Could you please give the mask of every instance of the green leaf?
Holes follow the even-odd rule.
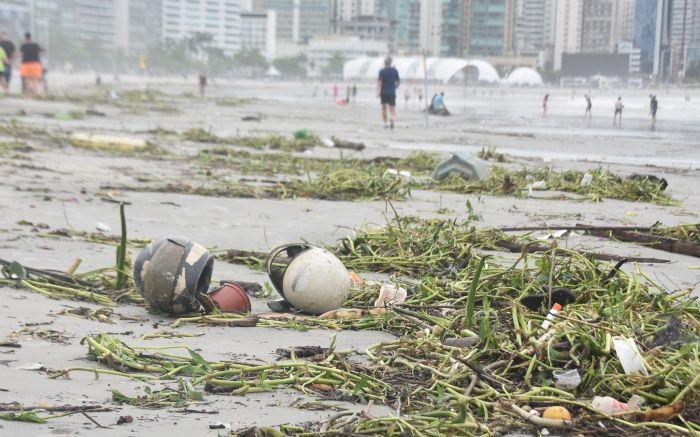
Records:
[[[4,414],[0,414],[0,419],[4,420],[13,421],[17,421],[37,423],[44,423],[48,420],[37,415],[36,411],[32,410],[19,413],[12,412]]]
[[[10,274],[10,278],[13,279],[23,280],[27,277],[27,273],[25,269],[21,264],[16,261],[13,261],[8,268]]]
[[[193,360],[196,364],[201,366],[208,371],[211,371],[211,367],[209,363],[205,360],[197,353],[194,351],[190,349],[188,349],[189,352]]]

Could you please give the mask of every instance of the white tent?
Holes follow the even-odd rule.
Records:
[[[519,67],[512,71],[508,76],[503,82],[509,85],[522,86],[539,86],[543,84],[543,81],[541,76],[537,71],[532,68],[528,67]]]
[[[437,58],[431,57],[426,59],[427,75],[428,80],[439,81],[446,83],[463,71],[471,67],[477,72],[479,82],[494,83],[498,82],[500,78],[495,68],[486,61],[478,59],[448,58]],[[378,57],[361,57],[350,60],[344,64],[343,75],[345,80],[370,79],[376,79],[380,70],[384,65],[384,58]],[[402,80],[421,80],[425,78],[425,74],[422,57],[398,57],[393,59],[393,65],[399,71],[399,75]]]

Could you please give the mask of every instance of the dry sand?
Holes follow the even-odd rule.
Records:
[[[582,119],[584,90],[572,100],[571,90],[467,89],[456,87],[431,87],[430,94],[445,88],[447,106],[456,113],[450,118],[430,118],[428,128],[414,98],[406,111],[401,101],[398,128],[393,131],[382,129],[372,84],[360,84],[359,102],[339,107],[329,95],[332,84],[237,81],[217,81],[209,87],[207,99],[181,97],[183,92],[195,92],[195,80],[122,78],[120,84],[106,81],[105,88],[123,89],[147,86],[171,94],[181,113],[133,113],[108,105],[96,105],[108,116],[69,120],[49,119],[43,114],[87,109],[85,104],[26,100],[15,97],[0,99],[0,121],[16,118],[21,123],[64,132],[78,131],[148,137],[140,132],[158,127],[180,131],[199,126],[221,135],[257,132],[274,132],[287,135],[301,127],[325,137],[336,136],[366,143],[369,148],[361,152],[342,151],[343,156],[366,157],[385,155],[404,156],[415,150],[475,151],[492,145],[511,156],[516,165],[549,165],[557,169],[606,167],[617,173],[650,173],[667,178],[670,192],[683,206],[667,207],[606,199],[601,203],[464,195],[416,191],[408,201],[394,203],[399,213],[445,218],[435,211],[444,206],[455,212],[448,217],[467,218],[467,199],[483,217],[483,226],[510,226],[550,224],[649,225],[659,221],[667,225],[700,222],[700,196],[696,195],[700,176],[700,96],[697,92],[686,102],[684,90],[659,91],[660,109],[657,130],[649,130],[646,90],[594,91],[594,119],[589,125]],[[142,393],[146,383],[76,372],[71,379],[50,380],[41,372],[17,369],[38,362],[51,369],[95,365],[85,359],[86,348],[78,343],[84,335],[111,332],[128,344],[190,344],[206,358],[274,362],[276,348],[298,345],[328,345],[332,332],[189,326],[181,326],[177,331],[203,335],[192,339],[139,341],[140,335],[167,329],[168,320],[147,314],[140,306],[121,306],[114,312],[144,319],[109,325],[70,316],[50,316],[64,308],[95,305],[49,299],[26,290],[0,287],[0,337],[31,323],[49,323],[48,328],[64,331],[72,338],[67,346],[21,335],[19,349],[0,348],[0,398],[4,402],[66,404],[99,403],[112,407],[112,412],[90,414],[95,420],[111,429],[100,429],[81,415],[67,416],[42,425],[0,421],[0,435],[89,435],[217,435],[206,426],[219,420],[235,428],[254,424],[273,425],[323,419],[334,412],[297,409],[292,404],[303,396],[291,390],[237,397],[208,395],[199,409],[218,411],[214,414],[183,413],[175,409],[145,410],[111,404],[112,387],[132,395]],[[118,232],[119,222],[117,205],[99,200],[101,184],[134,184],[137,176],[192,179],[202,167],[186,160],[122,157],[30,139],[39,150],[29,154],[33,168],[17,167],[17,161],[0,158],[0,258],[15,260],[29,266],[65,270],[75,257],[83,258],[80,272],[114,263],[114,246],[39,237],[19,220],[93,232],[98,221]],[[387,214],[385,202],[335,202],[312,200],[259,200],[205,197],[167,193],[115,192],[126,201],[130,237],[157,237],[172,234],[184,235],[210,247],[267,250],[277,244],[305,240],[330,244],[364,223],[383,223]],[[670,289],[692,287],[697,295],[698,259],[600,239],[573,236],[559,242],[563,246],[668,259],[671,263],[640,266],[648,275]],[[337,346],[355,350],[359,357],[367,346],[392,338],[383,332],[340,332]],[[217,261],[214,277],[265,282],[264,274]],[[53,91],[91,92],[90,76],[62,77],[57,74],[51,76]],[[165,146],[180,156],[189,156],[207,145],[170,140]],[[623,127],[612,127],[612,103],[621,94],[626,105]],[[233,96],[259,99],[237,107],[217,106],[213,99]],[[541,95],[551,93],[549,116],[540,115]],[[318,148],[306,155],[339,157],[339,150]],[[118,426],[114,424],[120,415],[134,415],[134,423]],[[262,122],[241,122],[240,116],[262,114]],[[264,301],[254,300],[254,311],[264,311]],[[389,414],[388,408],[375,407],[374,414]],[[153,390],[175,384],[154,383]]]

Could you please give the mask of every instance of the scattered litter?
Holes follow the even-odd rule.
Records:
[[[112,231],[111,227],[106,224],[102,223],[103,222],[98,222],[96,225],[96,229],[100,232],[107,233]]]
[[[563,308],[561,304],[555,302],[541,325],[541,329],[546,331],[550,327],[552,322],[560,312]]]
[[[673,315],[669,318],[666,326],[655,334],[650,345],[651,347],[666,346],[677,346],[684,342],[683,324],[678,318]]]
[[[213,424],[209,424],[209,429],[231,429],[231,425],[229,423],[225,423],[218,421]]]
[[[542,417],[546,419],[553,419],[572,420],[571,413],[565,408],[561,406],[553,406],[546,408],[542,414]]]
[[[570,370],[556,370],[552,372],[555,379],[555,387],[565,390],[574,390],[579,386],[581,382],[581,378],[577,369]]]
[[[390,306],[403,304],[405,302],[407,295],[406,289],[399,287],[398,288],[392,284],[387,284],[381,286],[379,295],[377,299],[374,303],[374,307],[381,308],[390,307]]]
[[[181,314],[199,311],[202,307],[201,303],[202,297],[208,290],[213,270],[214,258],[205,247],[182,237],[168,237],[149,244],[139,254],[134,263],[133,272],[136,289],[153,308],[173,314]]]
[[[145,140],[137,138],[118,137],[107,135],[96,135],[76,132],[71,134],[68,139],[69,143],[77,147],[107,151],[132,152],[145,148],[149,143]]]
[[[472,155],[460,154],[452,154],[451,157],[440,163],[436,167],[432,176],[436,180],[441,181],[446,179],[453,174],[461,175],[465,180],[483,180],[489,178],[489,173],[488,166],[486,162]]]
[[[340,308],[347,299],[350,293],[350,276],[345,266],[336,256],[326,250],[306,244],[288,244],[275,248],[270,252],[266,261],[266,269],[272,283],[282,298],[299,310],[312,314],[323,314]],[[286,258],[281,255],[286,253]]]
[[[116,424],[119,425],[133,423],[133,417],[129,415],[124,415],[126,416],[120,416],[117,421]]]
[[[251,311],[251,303],[245,289],[236,283],[226,283],[213,289],[201,299],[203,306],[210,312],[215,310],[226,312],[247,313]]]
[[[474,336],[474,337],[449,338],[448,338],[443,341],[443,343],[446,346],[461,348],[469,348],[474,346],[479,343],[479,337]]]
[[[648,377],[648,371],[645,365],[645,362],[638,349],[634,338],[630,337],[627,338],[619,336],[614,336],[612,339],[617,356],[626,374],[633,374],[640,373]]]
[[[39,371],[44,369],[46,367],[40,363],[32,363],[30,364],[26,364],[15,368],[18,370]]]
[[[586,172],[583,176],[581,180],[580,185],[584,187],[589,186],[591,185],[593,178],[593,177],[590,173]]]

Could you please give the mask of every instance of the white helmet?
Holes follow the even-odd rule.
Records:
[[[334,255],[326,250],[306,244],[290,244],[276,248],[269,253],[266,264],[267,271],[272,283],[280,295],[294,307],[304,312],[317,315],[340,308],[350,295],[350,278],[347,270],[340,260]],[[280,254],[286,251],[287,259],[281,259]]]

